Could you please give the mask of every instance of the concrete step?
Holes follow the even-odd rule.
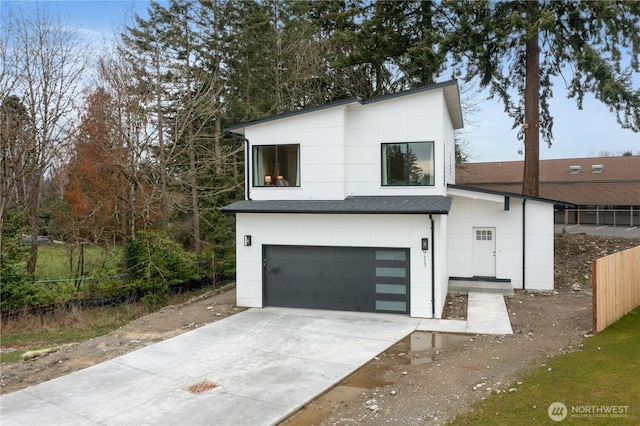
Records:
[[[466,293],[470,292],[489,293],[496,293],[506,295],[514,295],[512,284],[509,282],[489,281],[473,280],[449,280],[448,287],[448,291],[452,293]]]

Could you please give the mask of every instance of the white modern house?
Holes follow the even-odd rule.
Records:
[[[454,130],[464,127],[458,85],[454,80],[367,100],[355,98],[235,125],[225,129],[246,142],[246,199],[222,208],[236,217],[237,249],[237,305],[248,307],[276,306],[409,314],[414,317],[441,318],[450,280],[482,280],[510,282],[514,289],[553,290],[554,280],[554,201],[509,193],[455,186]]]

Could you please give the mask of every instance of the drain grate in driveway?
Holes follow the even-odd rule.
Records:
[[[218,384],[215,383],[207,380],[203,380],[203,381],[198,382],[189,386],[184,390],[186,390],[191,393],[195,394],[199,394],[204,392],[210,390],[214,389],[218,387]]]

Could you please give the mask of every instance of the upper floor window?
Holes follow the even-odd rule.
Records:
[[[402,143],[382,143],[382,186],[433,186],[435,181],[434,166],[434,142],[406,142]]]
[[[267,187],[274,186],[287,187],[291,186],[295,187],[300,186],[300,167],[299,156],[300,146],[296,144],[290,145],[265,145],[253,146],[253,187]]]

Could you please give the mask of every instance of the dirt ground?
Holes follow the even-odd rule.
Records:
[[[640,244],[640,240],[560,234],[556,238],[555,292],[533,293],[519,290],[506,300],[514,334],[501,336],[415,333],[393,346],[332,389],[320,396],[286,420],[284,425],[348,425],[393,423],[403,425],[426,424],[442,424],[470,408],[471,404],[484,398],[492,392],[507,392],[518,385],[518,381],[527,370],[545,363],[548,358],[579,349],[582,340],[592,332],[591,260]],[[29,360],[1,365],[1,393],[8,393],[82,369],[234,314],[244,309],[235,306],[235,290],[232,286],[224,291],[210,292],[180,305],[166,307],[157,312],[139,319],[107,335],[64,347],[52,353]],[[465,318],[466,312],[466,295],[450,295],[446,302],[445,317],[455,319]]]
[[[2,363],[0,370],[0,394],[8,393],[64,375],[122,355],[160,341],[165,340],[206,324],[214,322],[244,310],[235,306],[235,289],[233,285],[220,290],[212,291],[194,298],[184,303],[165,307],[156,312],[138,319],[108,334],[72,345],[65,345],[54,352],[25,361],[12,363]]]

